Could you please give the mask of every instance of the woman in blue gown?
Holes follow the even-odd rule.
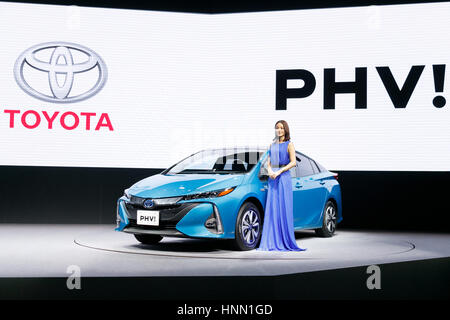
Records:
[[[257,250],[264,251],[305,251],[296,245],[293,222],[293,196],[291,175],[289,169],[296,166],[295,150],[293,144],[290,140],[289,128],[287,122],[283,120],[278,120],[275,125],[276,133],[276,140],[271,145],[269,150],[268,169],[269,178],[268,183],[268,191],[265,209],[265,213],[260,244]],[[279,170],[274,171],[271,168]]]

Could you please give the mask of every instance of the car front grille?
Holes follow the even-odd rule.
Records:
[[[177,223],[192,209],[201,203],[188,203],[178,204],[175,206],[160,206],[159,208],[155,207],[154,209],[159,211],[159,226],[155,226],[139,225],[136,223],[137,217],[137,210],[144,210],[153,211],[144,208],[144,207],[139,205],[135,205],[129,202],[125,202],[125,206],[128,214],[129,226],[151,230],[174,229]]]

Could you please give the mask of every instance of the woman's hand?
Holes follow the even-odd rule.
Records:
[[[280,171],[277,171],[275,172],[271,170],[267,173],[269,173],[269,177],[273,179],[274,179],[278,178],[276,177],[280,175]]]

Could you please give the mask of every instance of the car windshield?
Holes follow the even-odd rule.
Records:
[[[192,155],[176,164],[162,173],[168,175],[177,174],[232,174],[245,173],[250,171],[259,160],[264,153],[265,152],[251,151],[237,151],[222,149],[218,149],[214,150],[204,150]]]

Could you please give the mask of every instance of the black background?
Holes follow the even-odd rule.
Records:
[[[115,211],[116,201],[122,194],[124,189],[140,179],[160,172],[165,168],[149,169],[54,167],[15,166],[0,166],[0,223],[115,223]],[[344,220],[339,227],[349,229],[408,230],[450,232],[448,196],[450,172],[395,172],[373,171],[342,171],[327,168],[338,173],[342,189],[343,213]],[[125,1],[23,1],[8,2],[39,3],[150,10],[209,13],[221,13],[337,7],[415,3],[424,1],[257,1]],[[283,118],[283,111],[279,111],[279,119]]]
[[[3,200],[0,203],[0,223],[106,223],[115,223],[115,214],[116,200],[123,194],[123,190],[139,180],[162,171],[164,169],[81,168],[65,167],[46,167],[0,166],[0,193]],[[331,170],[338,173],[342,191],[343,213],[344,219],[340,225],[341,228],[358,229],[439,231],[450,232],[450,227],[448,223],[449,212],[447,199],[450,172],[403,172],[345,171]]]

